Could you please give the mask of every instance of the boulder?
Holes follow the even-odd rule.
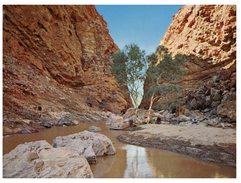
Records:
[[[81,155],[83,155],[87,159],[89,163],[96,163],[96,157],[99,156],[110,155],[114,155],[116,151],[110,139],[104,135],[102,134],[86,131],[81,131],[83,132],[73,134],[66,136],[62,136],[56,137],[53,141],[53,146],[56,147],[65,147]]]
[[[220,79],[220,76],[218,75],[216,75],[212,77],[212,81],[215,82],[217,82],[218,83]]]
[[[222,102],[218,101],[213,101],[211,104],[211,108],[215,108]]]
[[[208,126],[212,126],[216,127],[219,126],[220,120],[220,119],[216,117],[217,118],[208,119],[203,121],[203,123],[204,123]]]
[[[160,112],[154,112],[154,110],[150,110],[138,109],[131,108],[127,110],[127,111],[123,116],[124,122],[128,122],[130,126],[138,126],[144,124],[146,124],[152,122],[156,122],[157,119],[162,120],[164,120],[164,115],[159,113]]]
[[[222,98],[221,91],[214,88],[211,88],[211,96],[214,101],[220,101]]]
[[[212,116],[216,116],[217,114],[217,108],[211,108],[211,111],[208,113]]]
[[[154,116],[153,115],[154,111],[152,109],[151,111],[142,109],[138,109],[136,113],[137,118],[135,122],[134,123],[138,125],[143,124],[147,124],[149,122],[148,119],[150,116],[150,120],[151,122]]]
[[[152,117],[156,117],[162,119],[164,116],[161,114],[157,112],[153,112],[152,115]]]
[[[222,103],[223,102],[224,102],[232,100],[236,100],[236,92],[233,92],[229,91],[231,92],[225,91],[223,95]]]
[[[18,145],[17,147],[3,157],[3,177],[6,178],[71,178],[90,178],[94,176],[87,161],[84,157],[73,151],[64,147],[57,148],[53,148],[47,141],[43,140],[40,141],[30,142],[23,144]]]
[[[211,106],[209,105],[213,102],[212,101],[210,96],[206,96],[205,99],[205,106],[208,106],[206,107]]]
[[[173,120],[179,122],[177,123],[189,121],[191,120],[191,118],[184,115],[179,115],[179,116],[172,119]]]
[[[134,114],[135,116],[136,109],[134,108],[129,108],[125,113],[123,116],[124,119],[127,119],[133,116]]]
[[[226,117],[230,119],[230,121],[235,122],[236,122],[236,101],[225,101],[227,102],[222,102],[217,108],[217,114],[221,117],[225,118]]]
[[[88,131],[93,132],[100,132],[101,130],[101,128],[99,127],[94,126],[90,126],[88,129]]]
[[[46,128],[51,128],[52,126],[52,124],[48,122],[44,123],[41,123],[42,126]]]
[[[193,98],[190,103],[189,106],[191,109],[196,109],[197,107],[197,102],[195,98]]]
[[[130,126],[130,120],[132,119],[128,119],[124,120],[122,116],[117,115],[113,114],[111,114],[107,121],[107,125],[110,129],[121,130],[126,128]]]
[[[164,121],[171,121],[171,120],[174,116],[174,114],[172,114],[167,111],[166,110],[163,114],[164,117],[163,118]]]
[[[213,96],[213,100],[215,101],[219,101],[223,99],[222,98],[221,94],[217,93]]]
[[[204,95],[198,95],[196,98],[197,104],[197,108],[200,109],[204,109],[206,104],[206,96]]]
[[[65,125],[68,126],[72,125],[76,125],[76,121],[71,119],[70,117],[66,116],[63,117],[59,119],[57,124],[61,126]]]
[[[206,118],[205,115],[201,112],[197,110],[193,110],[195,111],[191,111],[190,117],[191,119],[195,119],[197,121],[202,121]]]

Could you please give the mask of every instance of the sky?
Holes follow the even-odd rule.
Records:
[[[98,12],[103,16],[106,22],[111,35],[115,42],[121,50],[127,44],[132,43],[136,43],[140,48],[145,50],[147,54],[149,54],[155,51],[162,37],[163,37],[171,22],[173,17],[183,5],[97,5],[96,7]]]

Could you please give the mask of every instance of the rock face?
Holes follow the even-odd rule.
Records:
[[[87,159],[89,163],[96,163],[96,157],[99,156],[110,155],[114,155],[116,151],[110,139],[104,135],[102,134],[86,131],[82,132],[65,136],[56,137],[53,141],[53,146],[56,147],[65,147],[79,154],[79,155],[83,155]]]
[[[185,102],[187,107],[190,109],[195,110],[200,110],[210,115],[208,116],[217,116],[221,118],[225,121],[227,122],[234,123],[236,122],[236,72],[232,72],[227,70],[225,71],[219,75],[215,75],[212,79],[205,83],[200,87],[191,92],[189,92],[185,98]]]
[[[111,73],[111,62],[110,55],[118,49],[108,32],[107,25],[102,16],[99,15],[94,6],[7,6],[3,6],[3,82],[4,104],[3,106],[4,124],[9,133],[14,132],[21,133],[21,130],[14,130],[20,126],[26,126],[33,127],[25,120],[30,120],[31,123],[40,123],[46,126],[60,120],[67,113],[72,115],[73,120],[87,120],[95,110],[99,110],[115,112],[119,112],[123,111],[128,107],[128,103],[125,98]]]
[[[236,5],[190,5],[189,6],[185,6],[179,10],[178,14],[173,17],[173,20],[160,44],[168,48],[171,53],[175,54],[194,55],[203,59],[208,59],[213,63],[218,63],[225,62],[225,66],[229,67],[236,62]]]
[[[229,94],[234,94],[236,90],[236,10],[236,6],[226,5],[194,5],[192,6],[185,6],[179,10],[178,14],[175,15],[172,22],[160,44],[165,47],[172,56],[180,55],[185,56],[186,61],[183,65],[184,73],[182,77],[178,80],[172,81],[172,83],[180,85],[183,90],[178,94],[174,93],[170,93],[162,97],[158,102],[154,103],[154,109],[163,109],[167,108],[171,110],[187,102],[190,108],[196,109],[201,106],[203,107],[208,106],[210,102],[216,107],[219,105],[221,100],[230,100]],[[223,81],[217,82],[216,86],[208,87],[212,89],[212,94],[198,94],[199,97],[191,97],[189,101],[179,101],[193,92],[197,92],[204,88],[207,83],[213,83],[212,81],[215,77]],[[148,82],[145,82],[144,87],[144,96],[141,105],[143,107],[148,108],[150,100],[146,95],[148,88]],[[230,93],[232,87],[228,89],[224,89],[232,85],[234,91]],[[237,99],[233,99],[234,104]],[[221,79],[221,78],[229,77],[225,79]],[[227,85],[223,83],[227,81]],[[211,95],[211,99],[207,97]],[[166,81],[159,81],[165,83]],[[199,102],[206,102],[202,104]],[[218,91],[215,89],[219,88]],[[232,75],[235,77],[230,77]]]
[[[90,178],[94,176],[86,159],[82,156],[75,152],[63,147],[57,148],[53,148],[50,144],[43,140],[18,145],[16,148],[9,153],[4,155],[3,160],[3,177],[6,178]]]

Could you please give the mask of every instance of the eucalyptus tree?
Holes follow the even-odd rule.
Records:
[[[159,46],[156,51],[156,52],[148,56],[147,57],[147,61],[148,59],[149,66],[148,70],[146,74],[147,80],[144,82],[148,82],[148,84],[147,97],[150,98],[149,111],[149,121],[150,119],[150,112],[152,108],[154,102],[158,100],[163,96],[170,92],[179,92],[181,88],[180,87],[177,83],[172,81],[179,80],[184,73],[183,67],[182,66],[185,61],[185,57],[181,55],[177,55],[173,58],[172,56],[165,47],[161,46]]]
[[[132,101],[134,107],[137,108],[140,102],[140,91],[141,87],[143,87],[141,83],[144,81],[144,74],[143,70],[145,66],[146,59],[145,58],[145,51],[140,49],[138,45],[134,44],[130,44],[125,46],[123,50],[121,50],[113,55],[113,62],[112,71],[120,85],[124,85],[128,86],[128,89],[130,93],[130,97]]]

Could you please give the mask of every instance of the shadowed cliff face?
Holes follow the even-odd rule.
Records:
[[[120,112],[126,109],[129,105],[118,86],[114,78],[111,73],[111,62],[110,55],[118,49],[111,37],[110,37],[106,23],[103,18],[99,15],[94,6],[3,6],[3,64],[4,122],[15,121],[30,120],[41,121],[42,118],[53,117],[53,113],[67,112],[78,115],[89,113],[92,111],[100,110],[116,112]]]
[[[185,73],[181,79],[173,82],[182,87],[182,91],[180,94],[170,93],[159,100],[159,102],[154,104],[154,108],[162,107],[182,98],[186,96],[192,91],[197,90],[201,87],[205,87],[205,84],[211,82],[213,77],[224,78],[223,80],[228,83],[235,83],[228,89],[220,89],[221,93],[236,91],[236,77],[230,77],[235,76],[236,72],[236,6],[226,5],[194,5],[190,6],[185,6],[179,10],[178,14],[175,15],[172,22],[160,44],[166,48],[173,56],[180,54],[186,57],[186,63],[183,65]],[[143,100],[140,106],[148,108],[150,99],[144,94]],[[148,76],[144,86],[144,93],[146,93],[148,89]],[[167,81],[160,81],[160,83],[164,83]],[[221,83],[219,88],[223,86]]]

